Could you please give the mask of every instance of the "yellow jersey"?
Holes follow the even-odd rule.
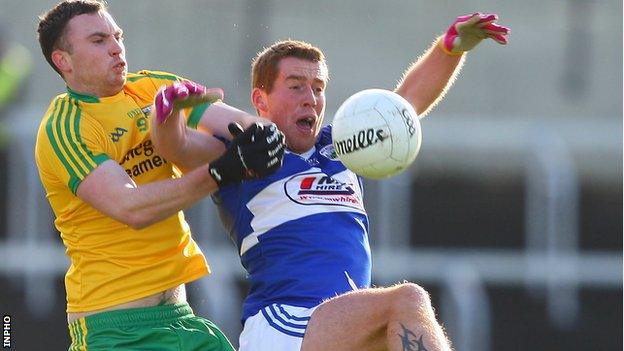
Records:
[[[136,230],[99,212],[75,195],[81,181],[100,164],[108,159],[116,161],[138,185],[180,176],[172,164],[156,153],[150,140],[149,117],[154,95],[161,86],[170,84],[181,78],[165,72],[142,71],[135,74],[129,73],[122,91],[113,96],[100,98],[79,94],[71,90],[53,99],[41,122],[36,139],[35,155],[40,177],[55,216],[55,226],[59,231],[71,264],[66,274],[67,312],[81,312],[102,309],[148,296],[196,279],[210,273],[205,257],[193,239],[182,212],[141,230]],[[208,104],[186,111],[188,124],[195,126]]]

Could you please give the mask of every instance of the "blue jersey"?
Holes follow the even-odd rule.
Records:
[[[322,129],[317,140],[314,153],[307,159],[297,154],[286,152],[281,170],[266,178],[225,186],[212,197],[218,207],[223,224],[238,248],[242,264],[247,272],[251,287],[243,307],[242,321],[255,314],[262,308],[273,303],[279,303],[310,308],[317,305],[324,300],[351,290],[370,286],[371,274],[371,259],[368,238],[368,220],[363,204],[361,179],[347,168],[336,158],[331,141],[331,125]]]

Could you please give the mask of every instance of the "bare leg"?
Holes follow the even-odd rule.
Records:
[[[404,283],[393,287],[358,290],[330,299],[319,306],[312,315],[303,340],[301,351],[321,351],[326,350],[341,351],[355,350],[374,351],[378,350],[403,351],[451,351],[450,344],[437,321],[427,292],[416,284]]]

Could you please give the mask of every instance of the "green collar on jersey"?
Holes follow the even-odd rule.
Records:
[[[78,100],[89,103],[98,103],[101,101],[98,97],[79,93],[74,91],[68,87],[67,86],[67,90],[70,97],[75,99]]]

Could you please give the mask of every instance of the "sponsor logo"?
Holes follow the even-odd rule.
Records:
[[[137,177],[149,171],[167,164],[167,161],[163,158],[155,153],[151,140],[147,140],[135,147],[129,150],[121,161],[120,165],[124,166],[127,174],[132,178]],[[125,165],[127,161],[130,164]]]
[[[348,184],[339,182],[328,176],[308,176],[300,180],[300,189],[298,192],[299,195],[308,195],[312,194],[319,195],[353,195],[354,193],[353,189]]]
[[[349,154],[369,147],[379,142],[382,142],[389,137],[383,129],[368,128],[368,129],[361,130],[346,139],[338,140],[335,142],[337,155]]]
[[[114,132],[110,133],[111,138],[113,142],[118,142],[120,139],[127,131],[126,129],[118,127],[116,127]]]
[[[338,180],[320,172],[306,173],[296,175],[287,180],[284,185],[286,195],[293,201],[302,205],[320,205],[343,206],[363,211],[363,206],[360,195],[353,183]]]

